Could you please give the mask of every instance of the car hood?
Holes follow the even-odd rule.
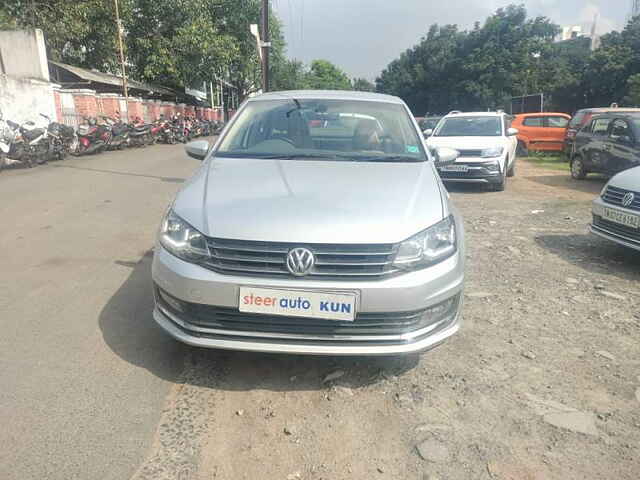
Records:
[[[457,149],[482,150],[482,149],[500,146],[505,146],[506,142],[505,138],[500,136],[492,136],[488,137],[429,137],[426,144],[430,147],[447,147]]]
[[[200,169],[184,186],[177,196],[173,206],[175,212],[207,236],[230,239],[282,242],[319,243],[394,243],[404,240],[441,220],[445,212],[437,173],[430,162],[409,163],[288,160],[225,158],[212,158],[204,163]]]
[[[615,175],[609,182],[610,185],[615,187],[636,192],[640,192],[640,167],[635,167],[630,169],[625,170]]]

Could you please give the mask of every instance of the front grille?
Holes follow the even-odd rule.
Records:
[[[629,240],[640,245],[640,229],[638,229],[622,225],[603,219],[601,216],[593,215],[593,225],[597,228],[603,229],[610,233],[620,237],[624,237]]]
[[[457,149],[459,153],[459,157],[481,157],[482,155],[482,150],[470,149]]]
[[[185,302],[172,297],[165,292],[160,293],[157,289],[156,299],[160,306],[193,327],[241,332],[289,334],[301,334],[325,336],[342,335],[399,335],[415,331],[446,318],[456,311],[459,300],[459,295],[445,302],[448,306],[445,310],[432,314],[425,314],[425,310],[384,313],[358,313],[353,322],[346,322],[327,320],[240,312],[237,308],[231,308]],[[169,297],[175,305],[170,305],[164,300],[165,295]]]
[[[635,197],[631,205],[622,208],[626,208],[634,210],[640,210],[640,192],[636,192],[615,187],[611,186],[608,186],[602,198],[604,202],[608,203],[613,205],[622,206],[622,200],[624,196],[628,193],[633,193]]]
[[[211,256],[202,266],[221,273],[236,275],[257,275],[277,277],[292,276],[286,267],[286,255],[292,249],[298,247],[308,248],[315,255],[315,264],[309,273],[300,279],[312,279],[359,278],[374,279],[389,276],[400,271],[392,265],[398,246],[394,244],[297,244],[299,243],[245,241],[208,238],[208,244]]]

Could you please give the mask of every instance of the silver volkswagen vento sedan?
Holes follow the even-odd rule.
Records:
[[[349,355],[388,355],[421,351],[437,345],[459,330],[465,263],[463,224],[438,176],[435,164],[453,163],[458,152],[443,147],[430,153],[408,108],[399,98],[370,93],[318,91],[296,91],[263,94],[244,103],[212,149],[203,140],[187,145],[187,154],[204,161],[200,169],[180,190],[161,223],[152,268],[155,297],[154,318],[161,327],[178,340],[196,346],[227,349],[304,354]]]

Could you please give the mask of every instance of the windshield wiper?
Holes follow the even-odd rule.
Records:
[[[412,163],[421,162],[425,160],[418,158],[409,156],[401,155],[391,155],[379,156],[375,156],[360,156],[344,157],[353,161],[370,162],[408,162]]]

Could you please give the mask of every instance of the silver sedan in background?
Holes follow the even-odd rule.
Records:
[[[359,92],[296,91],[264,94],[246,101],[212,149],[204,140],[187,145],[187,154],[204,162],[177,195],[161,223],[152,269],[155,297],[154,318],[161,327],[178,340],[200,347],[303,354],[364,355],[412,353],[434,347],[459,330],[465,265],[463,224],[438,176],[435,164],[453,163],[458,152],[444,147],[431,154],[426,148],[422,135],[407,106],[397,97]]]

